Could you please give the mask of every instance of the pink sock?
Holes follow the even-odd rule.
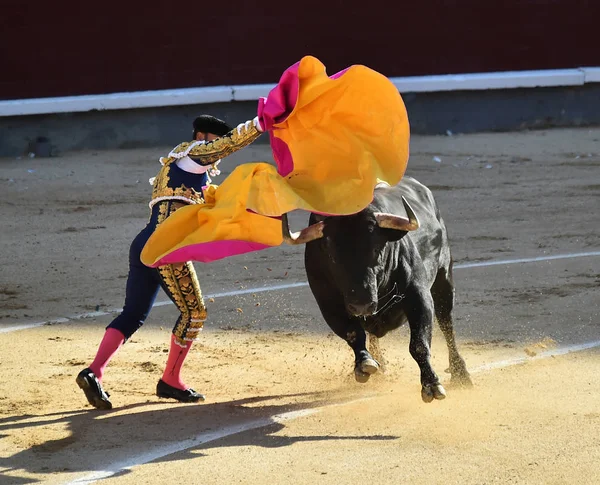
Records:
[[[108,328],[105,333],[103,338],[99,346],[95,359],[89,367],[94,374],[95,374],[99,381],[101,381],[103,376],[104,371],[109,362],[124,342],[124,336],[120,331],[113,328]]]
[[[182,380],[180,375],[182,366],[193,342],[186,342],[185,348],[181,346],[174,335],[171,335],[170,349],[165,370],[162,377],[162,380],[169,385],[178,389],[185,390],[189,388]]]

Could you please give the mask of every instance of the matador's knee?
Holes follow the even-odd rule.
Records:
[[[207,317],[207,313],[197,276],[194,268],[191,262],[161,266],[158,269],[166,291],[181,313],[173,329],[173,333],[179,342],[183,345],[187,342],[192,341],[197,339],[200,332]]]

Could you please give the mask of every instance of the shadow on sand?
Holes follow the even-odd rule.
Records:
[[[230,446],[284,447],[300,441],[343,440],[393,440],[396,436],[308,436],[290,437],[273,435],[285,427],[285,416],[280,420],[276,416],[296,411],[305,412],[320,407],[350,401],[349,397],[330,392],[314,392],[297,394],[264,396],[211,404],[190,405],[155,403],[134,404],[109,411],[77,410],[40,415],[22,415],[0,419],[0,438],[6,436],[6,431],[16,432],[20,429],[30,432],[51,426],[64,425],[70,432],[68,436],[34,445],[7,458],[0,458],[0,482],[4,484],[24,484],[43,480],[5,475],[21,471],[34,475],[38,474],[90,472],[96,479],[128,473],[127,467],[139,462],[181,460],[202,455],[189,453],[194,449],[206,449]]]

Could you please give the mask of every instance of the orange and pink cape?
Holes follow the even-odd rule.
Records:
[[[394,186],[402,177],[407,165],[409,150],[409,125],[406,110],[400,94],[390,80],[378,72],[361,65],[354,65],[331,76],[327,75],[325,66],[315,57],[307,56],[287,69],[267,97],[259,99],[258,116],[263,128],[268,131],[275,165],[268,163],[247,163],[239,166],[218,186],[209,186],[204,195],[205,203],[187,206],[178,210],[157,228],[142,251],[142,262],[151,267],[186,261],[208,262],[243,253],[280,245],[282,240],[280,215],[298,209],[328,215],[345,215],[359,212],[371,202],[375,185],[382,180]]]

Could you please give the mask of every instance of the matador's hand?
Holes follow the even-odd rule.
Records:
[[[242,131],[246,131],[253,125],[258,131],[263,132],[264,132],[264,130],[260,123],[259,118],[257,115],[254,119],[250,120],[249,120],[244,123],[239,124],[236,128],[238,135],[241,135]]]

